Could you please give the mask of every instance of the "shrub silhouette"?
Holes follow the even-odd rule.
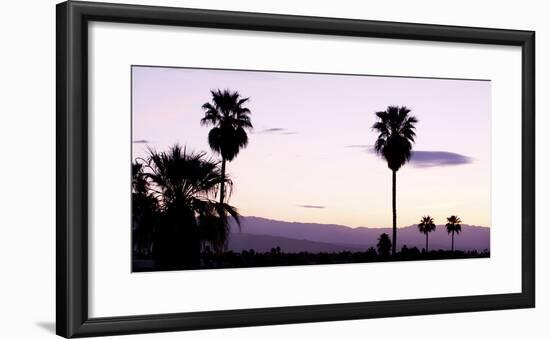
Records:
[[[381,256],[387,256],[389,255],[392,248],[392,243],[387,233],[382,233],[378,239],[377,247],[378,253]]]

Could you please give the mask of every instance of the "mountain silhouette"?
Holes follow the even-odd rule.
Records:
[[[324,252],[361,251],[365,250],[363,246],[343,244],[338,244],[319,242],[308,240],[295,239],[269,235],[256,234],[238,233],[231,233],[229,244],[227,249],[237,252],[253,249],[257,252],[268,252],[273,248],[280,247],[282,252],[291,253],[302,252],[317,253]]]
[[[285,252],[297,252],[301,251],[316,252],[336,252],[345,250],[356,251],[365,250],[376,245],[377,239],[381,233],[390,233],[392,228],[373,228],[361,227],[353,228],[341,225],[281,221],[251,216],[243,217],[241,219],[241,230],[233,223],[231,227],[231,233],[227,249],[238,251],[252,249],[262,252],[278,246]],[[490,249],[490,228],[486,227],[462,224],[462,233],[455,237],[455,250],[476,250],[481,251]],[[400,250],[403,245],[410,247],[424,248],[425,242],[425,236],[419,232],[415,224],[398,229],[398,238],[397,249]],[[451,239],[445,229],[444,225],[437,225],[436,230],[430,233],[430,250],[450,249]]]

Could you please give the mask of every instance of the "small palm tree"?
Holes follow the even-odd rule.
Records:
[[[151,193],[157,200],[162,216],[162,222],[156,237],[155,247],[159,261],[166,261],[170,264],[180,264],[194,266],[198,264],[202,244],[207,241],[218,251],[222,251],[227,242],[229,234],[229,224],[226,216],[231,215],[239,224],[239,215],[235,208],[225,203],[220,203],[212,199],[219,184],[232,185],[231,180],[220,174],[219,163],[208,158],[204,152],[194,153],[182,149],[179,145],[175,145],[166,152],[157,152],[151,149],[145,166]]]
[[[451,252],[452,251],[454,251],[454,237],[455,233],[459,234],[462,230],[461,228],[461,224],[462,222],[460,218],[454,215],[451,215],[451,216],[447,218],[447,222],[446,227],[448,234],[451,234],[452,240]]]
[[[396,185],[396,173],[405,163],[409,161],[411,155],[412,145],[414,143],[416,135],[414,131],[415,125],[418,121],[416,117],[410,115],[411,110],[404,106],[400,107],[396,106],[390,106],[384,111],[375,113],[379,120],[371,127],[379,133],[379,135],[374,146],[375,152],[383,157],[387,162],[388,167],[392,172],[392,201],[393,223],[392,246],[392,255],[395,255],[397,239]]]
[[[221,178],[223,183],[225,175],[226,161],[232,161],[238,154],[241,149],[246,147],[248,143],[248,137],[246,130],[253,128],[250,118],[250,110],[244,106],[249,100],[249,98],[244,98],[236,91],[232,92],[226,89],[222,91],[220,89],[211,91],[213,101],[203,104],[202,108],[205,112],[205,116],[201,120],[201,124],[214,126],[210,131],[208,135],[208,141],[212,150],[220,155],[222,160],[221,165]],[[220,203],[224,203],[225,193],[225,185],[220,183]]]
[[[381,256],[388,256],[392,247],[392,244],[388,234],[384,233],[383,233],[379,236],[378,240],[377,247],[378,254]]]
[[[435,231],[436,227],[433,218],[428,215],[422,217],[420,223],[417,225],[418,227],[419,232],[425,234],[426,238],[426,243],[425,248],[426,254],[428,251],[428,234],[431,232]]]

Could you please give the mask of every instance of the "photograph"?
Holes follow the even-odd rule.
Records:
[[[490,256],[491,200],[491,81],[487,79],[460,79],[369,74],[308,73],[295,71],[196,68],[154,65],[131,65],[131,192],[132,272],[145,272],[202,269],[246,268],[280,266],[403,262],[421,260],[487,260]]]

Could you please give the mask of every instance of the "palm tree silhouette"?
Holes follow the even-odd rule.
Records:
[[[201,124],[214,126],[210,131],[208,135],[208,141],[210,146],[213,151],[221,155],[221,181],[224,182],[226,161],[232,161],[237,155],[241,149],[247,146],[248,142],[248,136],[245,130],[253,128],[250,118],[250,110],[242,105],[249,101],[249,98],[242,98],[237,91],[231,92],[227,89],[222,91],[220,89],[211,91],[213,101],[203,104],[202,108],[205,112],[205,116],[201,120]],[[224,203],[225,193],[225,185],[220,183],[220,203]]]
[[[144,170],[143,164],[135,161],[132,165],[132,243],[133,253],[139,255],[149,255],[152,250],[153,234],[158,222],[158,201],[150,192],[149,185]]]
[[[418,121],[417,118],[408,114],[412,111],[404,106],[389,106],[386,110],[375,113],[379,120],[371,127],[379,133],[379,134],[374,146],[375,152],[383,157],[387,162],[388,166],[392,171],[392,201],[393,223],[392,246],[392,255],[395,255],[396,250],[397,224],[396,199],[396,172],[410,159],[412,147],[416,135],[414,131],[415,125]]]
[[[418,230],[426,236],[426,243],[425,248],[426,254],[428,251],[428,234],[436,229],[433,218],[428,215],[429,216],[424,216],[422,217],[420,223],[416,226],[418,226]]]
[[[461,231],[461,224],[462,222],[460,218],[454,215],[451,215],[451,216],[447,218],[447,222],[446,227],[448,234],[451,234],[452,240],[452,244],[451,251],[454,252],[454,237],[455,233],[459,234]]]
[[[239,215],[236,208],[225,203],[220,203],[213,199],[218,185],[223,184],[231,187],[232,183],[230,179],[221,175],[219,168],[219,162],[210,160],[204,152],[188,152],[179,145],[174,145],[166,152],[157,152],[150,149],[148,158],[145,164],[147,176],[152,194],[157,200],[162,214],[162,222],[157,235],[155,244],[157,260],[172,265],[197,266],[200,258],[201,245],[206,242],[219,251],[223,249],[227,242],[230,229],[227,214],[231,215],[239,225]]]
[[[383,233],[379,236],[378,240],[377,247],[378,254],[381,256],[388,256],[392,247],[392,243],[388,235],[389,234]]]

